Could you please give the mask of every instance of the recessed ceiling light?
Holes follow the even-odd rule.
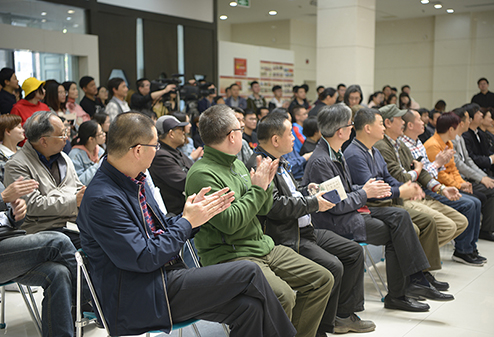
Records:
[[[231,1],[229,5],[232,7],[235,7],[239,4],[235,1]]]
[[[442,4],[438,3],[436,4],[434,4],[434,8],[437,9],[441,9],[442,8]]]
[[[72,21],[72,17],[67,17],[66,20],[70,21],[71,19]]]
[[[73,26],[74,28],[78,28],[79,26],[79,24],[74,24]]]
[[[227,20],[228,18],[228,16],[226,15],[220,15],[219,19],[220,17],[220,20]]]
[[[44,23],[48,20],[45,19],[42,19],[41,22]]]
[[[269,11],[268,14],[272,16],[277,15],[277,11],[273,10]]]
[[[454,13],[454,9],[449,8],[449,9],[446,10],[447,13]]]
[[[46,16],[47,14],[47,12],[41,12],[41,16]]]
[[[65,35],[67,33],[67,29],[63,29],[62,31]]]
[[[73,14],[76,12],[73,10],[68,10],[68,14]]]
[[[429,0],[421,0],[421,3],[424,4],[428,4],[429,2]]]

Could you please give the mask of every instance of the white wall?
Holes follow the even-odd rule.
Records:
[[[269,98],[271,94],[270,90],[273,83],[265,79],[260,79],[261,75],[261,61],[276,62],[294,64],[294,52],[290,50],[279,49],[224,41],[219,41],[218,46],[219,80],[218,78],[219,87],[221,91],[226,87],[230,85],[234,82],[240,82],[241,86],[241,95],[245,97],[252,93],[249,90],[249,83],[254,80],[260,80],[262,90],[263,88],[263,83],[267,81],[272,84],[265,86],[269,87],[268,92],[264,92],[263,95]],[[247,60],[247,71],[245,76],[234,76],[234,58],[242,58]],[[285,93],[284,96],[288,97],[291,93]],[[284,83],[275,83],[281,85]]]
[[[220,31],[218,39],[221,41],[228,41],[246,44],[293,50],[295,58],[294,84],[301,84],[308,82],[312,82],[316,80],[316,22],[311,23],[306,21],[292,19],[290,20],[282,20],[263,22],[240,24],[231,24],[228,26],[224,23],[219,22],[218,29]],[[226,31],[230,28],[230,35]]]
[[[247,73],[246,77],[260,77],[260,60],[287,63],[294,63],[294,51],[273,48],[250,45],[223,41],[219,41],[218,45],[219,51],[219,76],[234,76],[234,58],[243,58],[247,59]]]
[[[139,0],[136,6],[136,0],[96,0],[100,3],[106,4],[138,10],[173,16],[189,19],[209,22],[213,22],[213,0]]]
[[[2,36],[1,48],[18,50],[21,49],[27,49],[31,51],[72,55],[79,56],[79,72],[80,76],[89,75],[93,77],[97,80],[99,79],[99,65],[98,42],[98,37],[93,35],[72,34],[68,33],[64,34],[60,32],[31,28],[0,24],[0,29]]]
[[[316,82],[317,50],[317,27],[316,22],[310,23],[309,22],[293,19],[290,22],[290,50],[294,51],[295,58],[294,83],[300,85],[306,82]],[[309,93],[311,99],[315,91],[316,87],[311,87]]]
[[[440,99],[446,100],[448,111],[470,101],[472,96],[479,91],[476,82],[481,76],[494,80],[494,11],[472,13],[444,15],[419,19],[384,21],[376,22],[376,52],[374,90],[380,90],[385,83],[399,88],[404,84],[409,84],[412,88],[412,96],[423,106],[430,109]]]
[[[238,24],[231,24],[231,42],[234,42],[253,45],[264,46],[275,48],[290,49],[290,20],[279,20],[275,21]]]
[[[434,17],[426,17],[428,18],[386,21],[377,22],[375,40],[375,66],[374,91],[381,90],[383,86],[388,84],[397,87],[399,91],[402,85],[407,84],[411,86],[412,97],[423,106],[430,108],[432,101],[432,85],[434,58]],[[366,103],[369,96],[364,97]]]

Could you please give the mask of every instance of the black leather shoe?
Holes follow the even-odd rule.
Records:
[[[449,301],[454,300],[454,296],[450,294],[440,293],[435,287],[431,285],[429,287],[419,284],[411,283],[405,291],[406,296],[414,298],[414,297],[419,296],[425,297],[426,299],[438,301]]]
[[[392,309],[399,310],[414,312],[426,312],[430,309],[429,305],[425,303],[421,303],[413,299],[406,297],[402,298],[403,299],[390,297],[388,293],[384,300],[384,307],[388,309]]]
[[[446,282],[442,282],[435,279],[433,275],[429,272],[424,272],[424,274],[428,282],[436,288],[437,290],[442,291],[447,291],[449,288],[449,284]]]
[[[482,239],[490,241],[494,241],[494,232],[482,231],[480,231],[479,236],[480,239]]]

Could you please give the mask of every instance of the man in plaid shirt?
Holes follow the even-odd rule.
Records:
[[[445,169],[444,165],[450,161],[454,154],[454,149],[446,147],[443,151],[439,152],[434,161],[430,163],[424,146],[418,137],[424,130],[424,124],[417,112],[413,110],[410,110],[402,117],[405,122],[404,133],[400,138],[410,150],[414,159],[420,158],[424,168],[434,179],[438,179],[438,172]],[[468,227],[465,232],[478,221],[479,214],[476,214],[476,208],[471,199],[464,196],[457,200],[451,200],[440,194],[447,187],[442,184],[438,184],[431,189],[424,189],[425,194],[451,207],[467,217],[468,221]],[[470,264],[480,266],[483,264]]]

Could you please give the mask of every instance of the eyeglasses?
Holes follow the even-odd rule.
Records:
[[[350,127],[354,125],[354,124],[353,120],[350,124],[342,126],[338,129],[341,129],[346,127]]]
[[[157,150],[156,151],[160,150],[161,146],[161,145],[158,141],[158,143],[154,145],[152,144],[137,144],[133,146],[132,145],[129,149],[135,148],[136,147],[140,145],[140,146],[144,146],[153,147]]]
[[[60,136],[43,136],[41,137],[48,138],[53,138],[64,139],[68,137],[69,133],[69,129],[67,128],[65,128],[62,135]]]
[[[242,131],[242,132],[244,131],[244,127],[240,127],[240,128],[233,129],[229,131],[226,135],[227,136],[231,133],[235,131]]]
[[[97,137],[105,135],[105,132],[99,132],[101,133],[97,133],[96,136]]]

